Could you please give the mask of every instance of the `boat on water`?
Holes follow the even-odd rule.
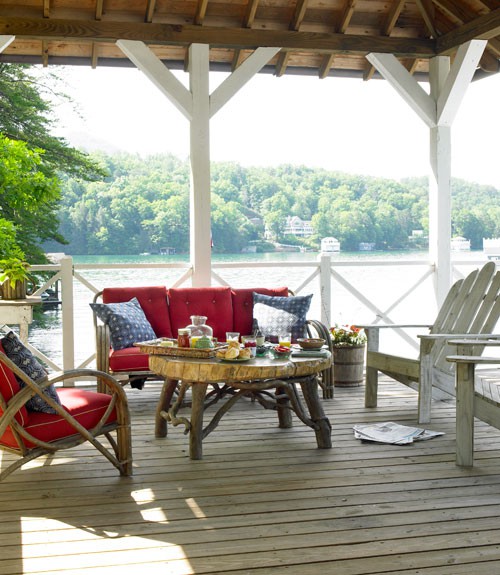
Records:
[[[321,240],[321,253],[333,253],[340,252],[340,244],[339,240],[333,237],[326,237]]]
[[[483,252],[489,260],[500,260],[500,238],[491,238],[489,239],[483,238]]]
[[[460,236],[451,239],[451,250],[454,251],[470,251],[471,247],[470,242],[470,240]]]

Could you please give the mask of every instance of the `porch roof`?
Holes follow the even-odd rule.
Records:
[[[187,2],[183,0],[79,0],[20,0],[0,6],[0,35],[15,36],[15,40],[0,54],[0,61],[48,65],[55,64],[98,66],[133,66],[115,42],[120,39],[143,41],[170,69],[185,69],[188,57],[187,46],[194,43],[210,44],[210,69],[230,71],[235,68],[259,46],[280,47],[280,52],[260,71],[276,74],[306,74],[320,77],[343,76],[368,79],[378,74],[365,57],[369,52],[392,53],[415,75],[427,75],[429,59],[437,55],[453,56],[458,46],[472,39],[483,39],[489,42],[477,68],[476,77],[496,73],[500,70],[500,10],[497,0],[418,0],[410,2],[401,0],[200,0]]]

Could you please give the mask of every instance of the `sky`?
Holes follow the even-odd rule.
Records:
[[[426,176],[429,172],[429,129],[385,80],[362,81],[357,79],[284,76],[279,78],[266,74],[257,74],[213,118],[210,128],[212,161],[233,161],[245,166],[276,166],[284,163],[396,179],[414,176]],[[67,67],[55,71],[65,79],[64,91],[74,99],[73,106],[61,104],[56,106],[55,133],[65,137],[75,146],[85,145],[111,152],[124,151],[145,156],[158,153],[171,153],[184,160],[189,157],[189,124],[171,102],[137,69]],[[498,137],[500,126],[498,103],[500,96],[500,75],[470,84],[452,127],[452,176],[500,188]],[[226,77],[223,73],[211,73],[210,92]],[[187,86],[189,76],[181,71],[173,73]]]

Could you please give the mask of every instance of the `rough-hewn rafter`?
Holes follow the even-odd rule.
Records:
[[[434,38],[438,38],[438,32],[434,24],[434,19],[435,9],[434,5],[431,0],[416,0],[416,4],[421,14],[427,28],[430,34]]]
[[[341,52],[363,55],[371,51],[390,53],[403,57],[431,57],[435,54],[434,41],[414,38],[388,38],[367,36],[272,30],[234,29],[186,25],[104,22],[58,19],[40,19],[0,18],[0,34],[13,35],[27,38],[66,40],[73,38],[90,41],[115,42],[119,39],[139,40],[151,45],[186,45],[197,43],[229,48],[255,48],[261,46],[275,47],[280,46],[286,49],[313,51],[320,53]]]
[[[404,4],[404,0],[397,0],[392,4],[391,8],[388,13],[384,23],[383,28],[381,32],[384,36],[390,36],[390,35],[394,28],[398,19]],[[363,76],[363,80],[369,80],[373,75],[376,69],[369,62],[367,68]]]
[[[243,25],[244,28],[251,28],[255,18],[256,13],[260,0],[249,0],[248,2],[244,20]],[[233,71],[240,65],[241,61],[241,49],[236,49],[234,53],[232,65],[232,69]]]
[[[308,0],[298,0],[295,9],[293,17],[291,22],[288,29],[298,31],[302,22],[304,18],[307,7]],[[283,75],[286,69],[288,62],[289,56],[289,52],[282,52],[279,56],[278,61],[276,65],[276,75],[279,76]]]
[[[149,23],[153,21],[153,18],[156,6],[156,0],[148,0],[146,10],[145,17],[144,21]]]
[[[452,31],[445,34],[436,40],[437,54],[448,54],[452,52],[459,46],[472,39],[484,39],[488,40],[496,36],[500,35],[500,8],[466,23],[462,26]]]
[[[336,32],[343,34],[345,33],[352,17],[357,0],[346,0],[341,18],[336,30]],[[319,76],[321,79],[325,78],[328,74],[334,61],[334,55],[330,54],[323,57],[321,65],[319,69]]]

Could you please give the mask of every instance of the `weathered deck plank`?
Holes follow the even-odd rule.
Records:
[[[336,399],[323,402],[333,425],[333,449],[317,450],[313,431],[298,422],[293,429],[278,429],[276,415],[245,399],[236,406],[205,441],[204,460],[194,462],[188,458],[188,441],[180,428],[170,428],[168,438],[154,439],[154,409],[159,387],[128,391],[133,417],[135,475],[131,478],[122,478],[93,450],[83,445],[45,462],[33,462],[0,483],[0,574],[5,575],[113,575],[139,569],[150,575],[184,575],[188,574],[255,575],[365,575],[389,572],[394,575],[489,575],[500,570],[500,432],[477,422],[475,468],[465,470],[455,466],[454,403],[435,403],[431,428],[447,433],[443,436],[411,446],[387,446],[362,443],[353,437],[352,426],[357,423],[392,420],[407,424],[416,424],[416,395],[404,386],[385,380],[381,385],[379,407],[370,411],[363,407],[363,388],[336,389]]]

